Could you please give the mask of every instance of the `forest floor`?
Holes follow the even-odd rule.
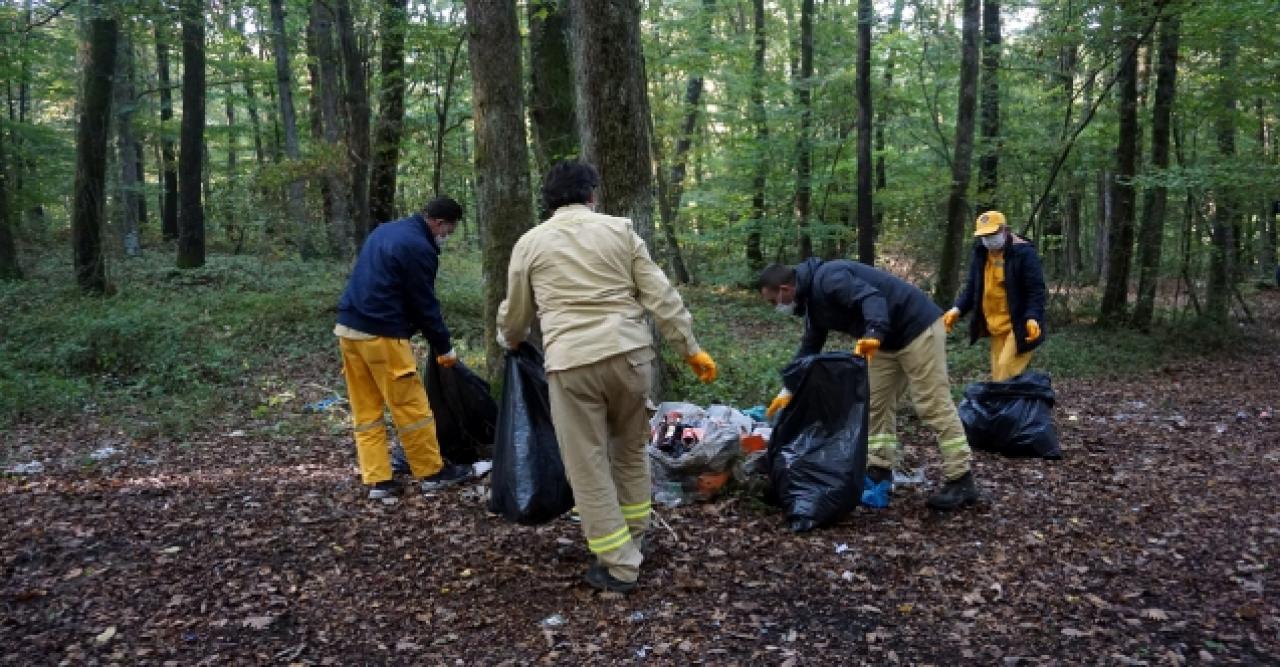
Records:
[[[941,515],[924,508],[925,487],[898,491],[887,511],[857,510],[837,525],[800,536],[788,533],[778,512],[740,494],[709,504],[660,509],[666,528],[634,595],[595,594],[581,582],[589,557],[577,526],[564,520],[536,528],[514,526],[486,513],[480,485],[380,506],[363,499],[346,430],[315,415],[297,414],[295,425],[249,431],[233,416],[211,420],[179,445],[154,437],[132,438],[90,419],[74,425],[21,422],[2,436],[11,454],[43,462],[43,473],[0,478],[0,664],[495,664],[499,663],[1080,664],[1280,663],[1280,345],[1280,291],[1258,294],[1256,334],[1236,349],[1212,350],[1199,360],[1174,360],[1132,377],[1068,379],[1056,382],[1063,461],[1010,460],[975,452],[975,470],[985,498],[976,509]],[[911,429],[907,456],[938,482],[937,455],[929,439]],[[323,379],[332,369],[301,368]]]

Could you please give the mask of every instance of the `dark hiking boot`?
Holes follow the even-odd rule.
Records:
[[[930,496],[926,503],[928,507],[938,510],[951,510],[974,504],[978,501],[978,491],[971,471],[954,480],[946,482],[938,492]]]
[[[861,500],[861,504],[867,507],[880,509],[889,507],[890,495],[893,484],[893,475],[891,469],[875,466],[867,467]]]
[[[404,491],[399,483],[393,480],[386,480],[375,484],[371,486],[368,492],[368,497],[370,500],[393,501]]]
[[[609,573],[607,568],[599,564],[595,564],[589,568],[585,576],[586,582],[592,587],[602,591],[625,594],[634,590],[638,582],[627,582],[616,578]]]
[[[446,463],[439,472],[422,480],[420,485],[422,493],[431,493],[464,482],[473,476],[473,466]]]

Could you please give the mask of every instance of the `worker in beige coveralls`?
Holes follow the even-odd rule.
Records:
[[[555,163],[545,177],[541,193],[547,210],[555,212],[548,220],[524,234],[513,248],[508,274],[507,299],[498,307],[497,324],[499,343],[510,350],[525,340],[536,315],[543,334],[552,419],[588,546],[598,560],[587,572],[586,581],[597,589],[627,593],[636,586],[642,557],[641,548],[650,517],[651,483],[645,448],[649,435],[649,391],[655,358],[646,311],[654,317],[666,342],[679,351],[702,382],[715,381],[717,365],[695,342],[688,310],[627,220],[594,212],[599,175],[591,165],[573,160]]]

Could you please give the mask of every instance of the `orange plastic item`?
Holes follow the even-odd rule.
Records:
[[[709,498],[715,495],[726,483],[731,475],[729,471],[715,473],[704,473],[697,478],[698,491],[701,496],[705,498]]]
[[[766,446],[763,436],[755,433],[741,436],[740,440],[741,448],[744,453],[750,453],[764,450]]]

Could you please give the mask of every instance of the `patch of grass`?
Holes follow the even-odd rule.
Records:
[[[116,293],[102,297],[82,296],[72,283],[69,261],[49,255],[36,262],[28,280],[0,284],[0,312],[7,313],[0,337],[0,425],[26,419],[66,419],[93,413],[107,421],[173,433],[186,432],[211,415],[242,407],[247,418],[260,399],[260,378],[287,375],[319,355],[330,355],[335,366],[338,356],[331,331],[349,266],[346,262],[272,260],[249,256],[210,255],[206,267],[185,271],[174,269],[168,253],[152,251],[140,258],[114,261],[111,279]],[[479,341],[483,303],[478,255],[446,256],[438,285],[449,323],[455,327],[463,350],[469,336]]]

